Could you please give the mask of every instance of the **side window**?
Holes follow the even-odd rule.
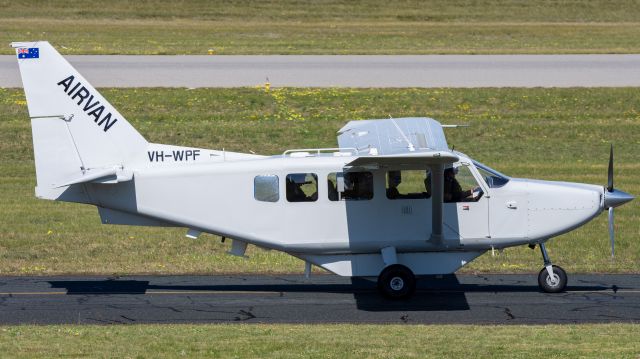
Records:
[[[371,200],[373,197],[373,176],[371,172],[356,172],[336,173],[335,172],[329,174],[327,178],[328,188],[328,197],[330,201],[349,200]]]
[[[318,200],[318,186],[317,175],[313,173],[295,173],[286,175],[286,193],[287,201],[292,202],[312,202]]]
[[[388,171],[386,178],[386,195],[388,199],[421,199],[430,197],[430,178],[428,170],[404,170],[402,171]]]
[[[478,201],[481,197],[483,193],[467,165],[461,165],[453,168],[446,168],[444,172],[444,202],[471,202]]]
[[[279,199],[279,181],[278,176],[274,175],[261,175],[254,178],[254,198],[259,201],[272,202],[277,202]]]

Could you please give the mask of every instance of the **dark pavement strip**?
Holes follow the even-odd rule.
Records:
[[[640,322],[640,275],[570,275],[568,289],[565,293],[549,294],[539,292],[535,275],[464,275],[420,279],[418,292],[411,300],[391,301],[380,297],[373,282],[361,279],[352,280],[331,275],[317,275],[307,279],[296,275],[274,276],[233,275],[229,276],[135,276],[114,278],[102,277],[0,277],[0,324],[109,323],[212,323],[235,322],[270,323],[404,323],[533,324],[606,322]]]

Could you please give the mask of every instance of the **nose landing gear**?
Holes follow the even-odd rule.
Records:
[[[566,272],[560,267],[552,264],[550,260],[544,243],[539,243],[545,266],[540,272],[538,276],[538,283],[542,291],[549,293],[555,293],[562,292],[566,288],[567,280]]]

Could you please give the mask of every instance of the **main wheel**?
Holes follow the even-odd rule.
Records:
[[[378,288],[382,295],[388,298],[395,299],[402,299],[410,297],[414,293],[416,285],[416,280],[412,271],[405,266],[396,264],[386,267],[380,274],[378,278]]]
[[[549,293],[557,293],[562,291],[565,289],[567,282],[567,276],[565,271],[559,266],[553,265],[553,277],[549,276],[549,274],[546,268],[543,268],[540,272],[538,276],[538,282],[540,287],[542,291]]]

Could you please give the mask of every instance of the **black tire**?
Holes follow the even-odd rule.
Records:
[[[538,283],[541,290],[547,293],[556,293],[564,291],[566,287],[567,281],[567,276],[565,271],[559,266],[554,265],[552,266],[554,275],[557,276],[557,282],[555,283],[552,282],[546,268],[543,268],[540,272],[538,276]]]
[[[382,295],[391,299],[403,299],[408,298],[415,292],[416,284],[415,276],[410,269],[402,265],[397,264],[386,267],[380,274],[378,278],[378,288]]]

